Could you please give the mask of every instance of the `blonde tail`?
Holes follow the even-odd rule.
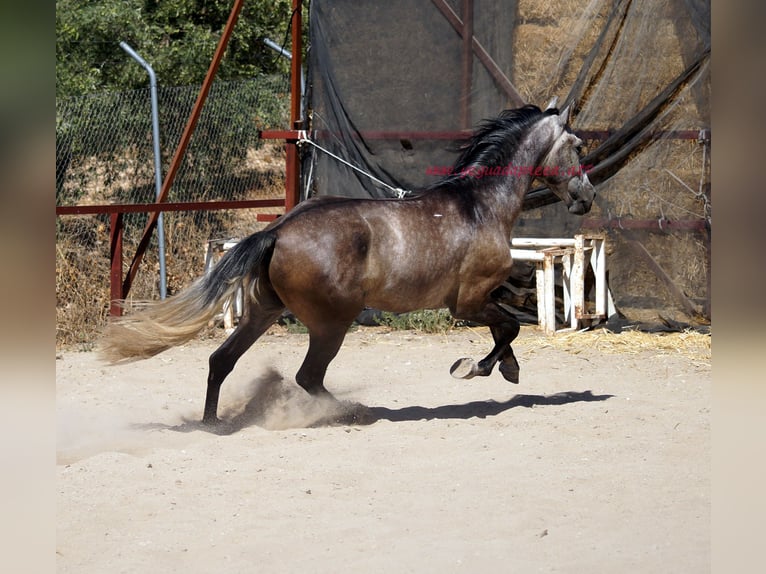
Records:
[[[257,278],[262,268],[266,266],[277,237],[270,232],[259,232],[240,242],[224,256],[209,274],[197,279],[184,291],[163,301],[147,303],[141,311],[112,321],[107,327],[99,351],[103,359],[112,363],[131,358],[147,358],[192,339],[208,324],[221,309],[224,303],[234,295],[238,287]]]

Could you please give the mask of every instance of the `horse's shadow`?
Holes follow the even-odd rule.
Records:
[[[273,430],[356,425],[361,426],[370,425],[382,420],[394,422],[409,422],[423,420],[436,420],[482,418],[492,417],[514,408],[559,405],[607,400],[614,395],[594,395],[590,390],[561,392],[550,395],[516,395],[505,401],[474,401],[462,404],[451,404],[434,407],[410,406],[394,409],[386,407],[369,407],[358,403],[311,397],[293,384],[287,384],[277,372],[271,370],[250,385],[242,407],[231,409],[225,413],[218,424],[212,425],[189,419],[177,425],[158,423],[137,424],[134,428],[146,430],[169,430],[177,432],[191,432],[200,430],[219,435],[231,435],[253,425]]]
[[[405,422],[421,420],[431,420],[485,418],[498,415],[513,408],[520,407],[532,408],[536,406],[563,405],[571,403],[582,402],[605,401],[614,395],[595,395],[589,390],[580,392],[567,391],[549,395],[516,395],[508,400],[499,402],[493,400],[481,401],[474,401],[463,404],[444,405],[436,407],[429,407],[413,406],[396,409],[391,409],[384,407],[371,407],[370,410],[375,417],[375,421],[382,420],[388,420],[394,422]]]

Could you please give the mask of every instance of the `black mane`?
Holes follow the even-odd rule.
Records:
[[[448,175],[427,186],[426,191],[444,187],[461,189],[474,186],[476,178],[471,175],[471,170],[479,170],[483,168],[491,168],[507,165],[529,128],[547,115],[558,114],[559,110],[554,108],[543,111],[537,106],[529,104],[520,108],[504,110],[498,117],[483,121],[468,140],[457,149],[462,152]]]

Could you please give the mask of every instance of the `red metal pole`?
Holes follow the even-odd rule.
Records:
[[[291,26],[292,48],[291,71],[291,89],[290,128],[295,129],[301,129],[301,79],[302,59],[301,55],[302,49],[302,0],[292,0],[293,12]],[[296,206],[300,200],[300,168],[296,142],[287,140],[286,145],[286,187],[285,208],[286,212]]]
[[[110,273],[110,316],[122,316],[122,307],[119,302],[125,297],[122,287],[123,245],[123,213],[111,213],[110,218],[111,223],[110,230],[110,260],[111,264]]]

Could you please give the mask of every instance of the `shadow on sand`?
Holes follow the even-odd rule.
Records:
[[[251,426],[257,426],[271,430],[333,426],[369,425],[381,420],[400,422],[430,420],[483,418],[495,416],[513,408],[559,405],[607,400],[614,395],[595,395],[590,391],[569,391],[548,395],[516,395],[508,400],[499,402],[491,400],[431,407],[412,406],[393,409],[385,407],[369,407],[358,403],[311,397],[293,383],[286,383],[278,372],[270,370],[253,382],[238,405],[230,407],[222,414],[220,422],[215,425],[204,424],[200,421],[188,419],[177,425],[158,423],[137,424],[132,427],[144,430],[169,430],[177,432],[203,431],[220,435],[229,435]]]
[[[524,407],[531,408],[537,406],[560,405],[582,402],[605,401],[614,395],[593,395],[590,390],[580,392],[568,391],[546,396],[542,395],[517,395],[506,401],[499,402],[491,400],[483,401],[474,401],[469,403],[453,405],[445,405],[437,407],[426,407],[414,406],[397,409],[391,409],[384,407],[371,407],[370,409],[376,420],[388,420],[394,422],[401,422],[423,420],[484,418],[498,415],[510,409],[517,407]]]

